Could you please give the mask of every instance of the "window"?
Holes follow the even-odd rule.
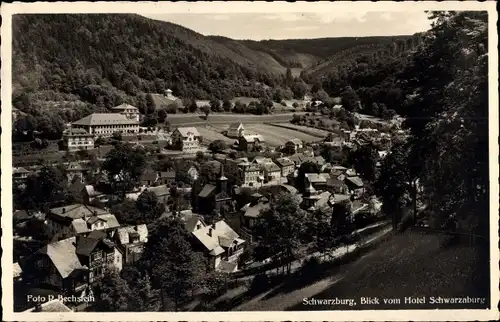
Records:
[[[103,257],[102,256],[101,252],[97,252],[93,254],[93,259],[95,260],[99,260]]]

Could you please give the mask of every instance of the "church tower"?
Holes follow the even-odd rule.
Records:
[[[221,162],[220,171],[220,176],[217,181],[217,193],[222,193],[222,192],[226,193],[227,191],[227,182],[228,180],[226,176],[225,178],[224,172],[224,168],[222,163]]]

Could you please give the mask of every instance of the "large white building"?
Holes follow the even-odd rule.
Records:
[[[195,127],[179,127],[173,131],[171,136],[172,140],[172,145],[176,148],[184,152],[194,153],[199,151],[201,137],[199,133]]]
[[[122,104],[120,105],[112,108],[113,112],[121,114],[128,118],[128,119],[137,121],[138,123],[140,120],[140,114],[138,108],[128,104]]]
[[[83,129],[95,137],[99,136],[106,137],[112,136],[116,132],[120,132],[123,134],[137,134],[139,131],[139,122],[128,118],[125,115],[116,113],[93,113],[71,124],[72,129]]]

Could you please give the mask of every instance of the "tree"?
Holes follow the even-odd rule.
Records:
[[[291,69],[287,67],[285,77],[285,82],[286,86],[291,88],[293,86],[294,78],[291,72]]]
[[[346,86],[342,92],[341,95],[341,101],[343,106],[347,111],[352,112],[357,112],[359,108],[359,97],[351,86]]]
[[[26,182],[26,187],[20,197],[20,201],[24,209],[41,210],[46,210],[46,209],[67,201],[70,195],[68,190],[66,172],[59,167],[43,166],[38,174],[29,176]]]
[[[353,165],[354,169],[361,174],[363,178],[373,183],[376,178],[376,164],[379,158],[377,151],[370,145],[364,145],[359,148],[354,150],[350,152],[348,158],[348,162]]]
[[[212,98],[209,103],[210,105],[210,110],[214,112],[220,112],[222,107],[221,104],[221,103],[218,99]]]
[[[222,107],[225,112],[230,112],[232,107],[232,105],[231,101],[226,99],[226,100],[223,101],[223,103]]]
[[[197,111],[198,110],[198,106],[195,99],[191,99],[190,101],[189,99],[189,103],[190,104],[186,105],[186,107],[190,113],[193,113]]]
[[[93,310],[100,312],[121,312],[128,311],[130,300],[131,291],[126,281],[115,271],[112,271],[104,274],[106,275],[96,284],[94,292],[96,296],[96,300],[93,305]]]
[[[305,230],[305,226],[306,212],[300,208],[297,200],[292,194],[283,194],[272,200],[269,205],[269,209],[263,211],[256,224],[256,232],[259,237],[259,250],[255,253],[262,259],[272,256],[273,260],[286,266],[289,274],[291,268],[290,263],[290,259],[294,257],[301,243]]]
[[[146,96],[146,105],[147,109],[144,114],[151,114],[155,111],[156,107],[156,104],[153,97],[149,92]]]
[[[119,193],[123,196],[134,187],[137,185],[146,165],[146,155],[144,149],[133,147],[128,144],[118,143],[114,148],[107,153],[102,165],[102,170],[106,171],[109,181],[112,185],[115,191]]]
[[[139,196],[136,202],[136,206],[137,210],[142,214],[141,219],[142,223],[150,223],[159,218],[160,215],[164,212],[165,208],[163,204],[159,202],[157,197],[152,191],[144,190]]]
[[[183,222],[174,218],[161,221],[155,231],[152,232],[144,250],[142,266],[150,275],[153,280],[153,285],[160,289],[164,303],[166,299],[170,299],[174,304],[175,310],[178,310],[180,304],[191,297],[193,292],[197,290],[203,283],[204,277],[206,270],[206,265],[202,254],[193,251],[193,247],[190,243],[190,236],[186,230]]]
[[[129,304],[129,310],[136,312],[152,312],[159,311],[160,305],[159,291],[153,287],[151,280],[147,272],[143,277],[139,277],[132,285],[129,281],[131,292],[131,294],[135,294]]]
[[[402,73],[403,89],[407,99],[402,115],[408,118],[405,124],[412,136],[409,168],[419,176],[425,202],[434,213],[433,218],[438,222],[445,222],[451,217],[459,218],[469,223],[467,229],[479,232],[487,236],[489,232],[488,203],[488,85],[488,18],[485,12],[454,12],[433,12],[430,17],[436,20],[406,70]]]
[[[303,99],[306,94],[308,90],[308,85],[301,81],[298,81],[293,84],[292,88],[291,88],[295,98],[298,99]]]
[[[120,223],[126,225],[134,225],[146,223],[144,222],[142,217],[142,213],[138,211],[135,201],[128,199],[124,199],[123,201],[118,203],[112,204],[110,208],[110,212],[114,214]]]
[[[210,143],[208,149],[213,153],[219,153],[223,151],[227,148],[225,142],[221,140],[215,140]]]
[[[211,111],[211,110],[210,106],[205,105],[201,107],[201,111],[205,114],[205,119],[208,120],[208,117]]]

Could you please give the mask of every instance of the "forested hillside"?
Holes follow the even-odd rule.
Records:
[[[51,137],[57,138],[64,123],[76,120],[94,111],[103,111],[125,102],[137,106],[142,111],[147,110],[147,93],[162,93],[170,87],[178,97],[196,99],[230,99],[234,97],[252,97],[276,100],[301,98],[308,93],[319,99],[343,95],[347,86],[348,101],[354,101],[359,97],[366,112],[378,115],[380,110],[373,103],[383,104],[382,109],[397,109],[400,96],[393,76],[407,61],[406,57],[418,43],[415,37],[403,36],[399,37],[331,38],[304,40],[237,41],[222,37],[207,37],[181,26],[166,22],[153,20],[136,15],[116,14],[64,15],[18,15],[13,18],[13,106],[28,114],[15,126],[19,131],[35,129]],[[359,108],[346,102],[350,109]]]

